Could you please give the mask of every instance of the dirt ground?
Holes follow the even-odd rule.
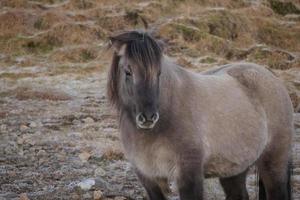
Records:
[[[107,103],[105,88],[106,82],[106,73],[109,66],[111,54],[106,48],[108,36],[117,31],[144,27],[146,21],[150,31],[166,43],[166,54],[176,62],[191,70],[199,72],[214,66],[231,62],[246,61],[259,63],[272,69],[284,82],[289,91],[295,110],[295,135],[293,147],[293,159],[294,165],[292,182],[294,199],[300,199],[300,18],[299,1],[295,1],[205,0],[198,1],[188,0],[156,0],[150,1],[92,0],[0,0],[0,199],[113,199],[117,200],[134,199],[145,199],[145,193],[128,163],[124,157],[119,139],[116,113]],[[225,199],[217,179],[205,180],[205,192],[208,199]],[[247,186],[252,200],[257,198],[256,178],[253,173],[254,168],[248,178]],[[172,198],[177,200],[176,193],[171,193]]]

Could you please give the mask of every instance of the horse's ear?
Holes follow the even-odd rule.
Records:
[[[125,44],[118,40],[114,37],[110,37],[109,39],[110,43],[110,46],[113,50],[118,56],[123,56],[125,53],[126,48],[126,44]]]

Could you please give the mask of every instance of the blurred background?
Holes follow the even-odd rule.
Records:
[[[259,63],[272,69],[284,82],[289,91],[295,110],[295,123],[296,133],[293,152],[294,162],[293,190],[295,199],[300,199],[300,113],[300,27],[300,0],[156,0],[150,1],[122,0],[0,0],[0,199],[113,199],[117,200],[134,199],[145,199],[145,193],[124,157],[119,139],[116,113],[107,103],[105,90],[106,74],[110,64],[111,52],[106,50],[107,37],[115,32],[132,29],[143,29],[146,23],[152,32],[166,43],[166,55],[185,68],[199,72],[214,66],[232,62],[245,61]],[[207,199],[225,199],[217,180],[206,180],[205,185]],[[248,188],[252,199],[256,199],[257,188],[254,174],[249,173]]]

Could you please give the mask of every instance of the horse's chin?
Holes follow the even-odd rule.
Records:
[[[136,123],[138,129],[149,130],[151,130],[155,127],[156,123],[146,124],[144,124]]]

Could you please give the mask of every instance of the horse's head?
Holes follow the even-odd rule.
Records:
[[[119,108],[128,111],[135,122],[138,128],[145,129],[152,129],[159,119],[159,107],[158,103],[159,95],[159,86],[161,69],[162,49],[158,42],[151,37],[148,33],[135,31],[130,31],[111,37],[110,39],[112,48],[114,49],[114,54],[108,82],[108,94],[109,100]]]

